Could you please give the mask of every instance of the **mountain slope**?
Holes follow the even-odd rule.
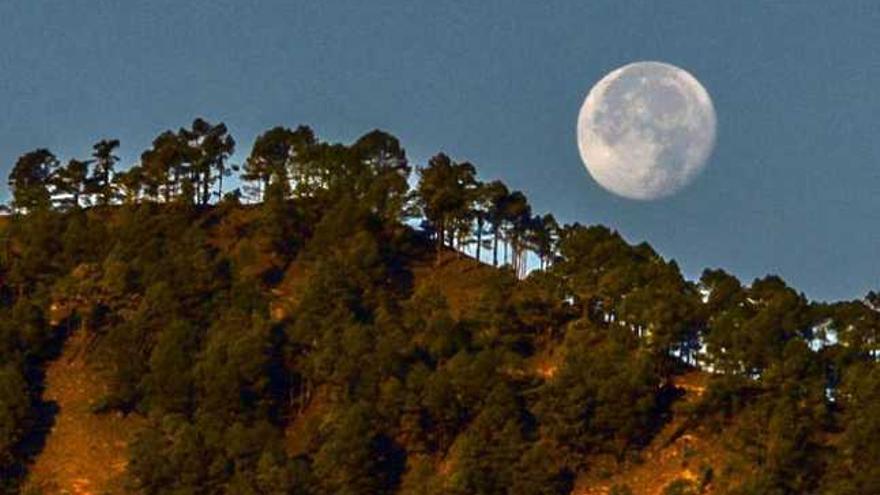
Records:
[[[88,365],[89,350],[85,332],[76,330],[68,339],[60,356],[48,364],[46,371],[44,400],[54,403],[57,409],[43,449],[38,455],[30,469],[25,491],[37,489],[44,494],[98,495],[107,493],[118,494],[133,493],[126,489],[126,468],[128,461],[128,444],[142,424],[142,419],[134,415],[123,416],[116,413],[98,415],[92,412],[94,402],[106,393],[106,385],[97,372]]]

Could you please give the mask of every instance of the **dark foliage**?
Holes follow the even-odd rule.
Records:
[[[10,175],[14,212],[0,228],[0,492],[15,493],[31,452],[25,447],[40,425],[40,372],[70,328],[89,333],[93,364],[111,386],[108,395],[94,398],[96,415],[112,411],[146,416],[148,425],[131,446],[129,475],[145,494],[569,493],[591,455],[610,455],[622,461],[645,446],[668,417],[670,378],[694,366],[712,372],[709,390],[693,412],[695,420],[715,421],[729,433],[733,450],[749,468],[740,483],[718,489],[750,493],[874,493],[880,491],[880,370],[877,363],[880,325],[876,298],[828,305],[813,303],[772,275],[746,286],[722,271],[706,271],[699,283],[684,280],[675,262],[665,260],[646,244],[632,246],[606,227],[559,226],[551,215],[534,215],[525,195],[498,182],[481,183],[473,165],[438,154],[419,173],[418,188],[409,190],[410,165],[397,138],[375,130],[349,146],[320,141],[309,127],[272,129],[259,137],[241,173],[247,194],[223,192],[223,179],[238,167],[227,162],[235,145],[225,126],[198,119],[188,128],[162,133],[134,167],[115,173],[117,140],[99,141],[91,158],[62,165],[49,150],[36,150],[19,159]],[[480,267],[485,276],[463,310],[435,287],[414,285],[414,265],[457,255],[451,248],[490,258],[499,268]],[[552,349],[552,373],[536,370]],[[682,481],[667,493],[691,493],[695,488]],[[422,216],[424,230],[407,226],[413,216]],[[530,255],[541,268],[526,276]]]

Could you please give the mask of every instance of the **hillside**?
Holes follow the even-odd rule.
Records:
[[[30,467],[28,478],[24,485],[24,493],[91,495],[108,493],[119,494],[129,493],[125,469],[128,462],[128,444],[142,426],[142,419],[135,415],[99,414],[94,413],[95,400],[105,394],[107,388],[96,371],[88,366],[89,350],[84,331],[78,331],[68,338],[61,355],[47,365],[44,398],[57,408],[43,448]]]
[[[633,246],[606,226],[558,225],[551,215],[534,215],[525,195],[497,181],[480,181],[473,166],[438,153],[419,173],[418,185],[410,189],[407,157],[394,137],[376,130],[350,145],[322,142],[307,128],[275,128],[260,136],[240,178],[256,198],[221,191],[231,144],[225,127],[197,120],[191,128],[161,135],[135,168],[78,182],[46,149],[22,156],[12,174],[13,212],[0,231],[0,493],[289,494],[714,494],[877,493],[880,481],[875,461],[880,435],[880,316],[873,293],[863,301],[815,303],[774,275],[744,284],[723,270],[707,270],[694,282],[645,243]],[[112,167],[114,142],[102,142],[90,166]]]
[[[47,494],[64,493],[84,495],[107,493],[130,493],[130,481],[126,480],[127,446],[142,425],[139,415],[101,414],[95,412],[95,399],[106,394],[106,384],[102,382],[99,372],[88,365],[90,350],[83,331],[77,331],[68,338],[62,354],[47,365],[44,399],[58,407],[45,446],[30,467],[25,489]],[[628,486],[635,494],[659,494],[671,483],[683,479],[699,484],[707,466],[721,467],[724,461],[714,449],[708,458],[713,443],[721,440],[707,431],[696,432],[697,427],[683,428],[684,419],[678,417],[669,422],[643,451],[638,462],[619,465],[611,459],[595,458],[596,465],[581,475],[572,493],[587,495],[608,493],[612,487]],[[438,291],[448,300],[452,314],[458,317],[473,310],[488,279],[499,276],[495,269],[453,252],[446,252],[438,259],[417,259],[413,264],[414,291]],[[320,421],[326,407],[319,397],[287,427],[291,455],[299,455],[308,449],[296,440],[310,429],[308,422]],[[684,393],[680,399],[684,403],[693,403],[702,395],[706,377],[697,373],[690,373],[675,381]],[[276,299],[297,300],[294,295],[275,290]],[[284,280],[301,279],[302,274],[291,268]],[[712,493],[710,483],[704,493]]]
[[[687,409],[698,403],[703,397],[708,376],[700,372],[690,372],[675,378],[674,385],[680,394],[673,408],[678,410],[636,458],[618,464],[614,459],[602,458],[594,459],[591,467],[579,478],[573,493],[581,495],[600,495],[609,493],[613,489],[621,490],[625,487],[634,494],[659,495],[677,485],[683,490],[707,494],[716,493],[717,477],[730,464],[729,453],[725,451],[722,432],[712,430],[705,425],[694,423]]]

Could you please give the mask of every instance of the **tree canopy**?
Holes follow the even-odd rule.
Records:
[[[108,382],[107,393],[94,399],[96,413],[136,414],[147,423],[131,446],[128,473],[136,489],[146,494],[171,493],[358,493],[567,493],[597,455],[623,463],[640,453],[669,419],[677,375],[699,369],[710,384],[689,419],[719,425],[737,459],[750,468],[713,482],[724,493],[874,493],[880,486],[880,474],[873,461],[878,437],[880,316],[876,296],[836,303],[815,303],[774,275],[743,283],[722,270],[708,270],[694,282],[647,244],[632,245],[609,227],[561,223],[551,214],[537,213],[525,194],[497,180],[481,180],[475,165],[439,152],[423,166],[413,166],[397,137],[375,129],[349,144],[324,142],[307,126],[273,128],[258,136],[241,167],[231,161],[237,145],[225,124],[196,119],[187,127],[160,133],[134,164],[117,171],[119,140],[104,139],[94,144],[90,157],[61,160],[45,148],[26,153],[14,163],[9,178],[12,213],[0,223],[0,490],[16,494],[30,455],[23,447],[39,430],[40,372],[71,331],[86,332],[91,343],[90,366]]]

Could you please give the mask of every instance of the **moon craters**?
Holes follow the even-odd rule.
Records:
[[[685,71],[672,65],[656,62],[639,62],[622,67],[608,74],[591,89],[581,109],[578,121],[578,142],[582,158],[592,176],[605,188],[616,194],[632,199],[649,200],[672,195],[690,183],[704,167],[714,145],[716,122],[714,108],[707,92],[695,78]]]

